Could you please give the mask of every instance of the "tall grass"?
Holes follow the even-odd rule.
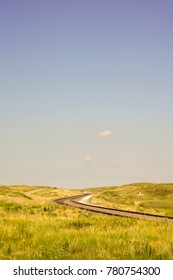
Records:
[[[0,197],[0,259],[45,259],[49,260],[72,259],[76,260],[83,259],[173,259],[173,226],[172,222],[165,222],[147,221],[128,218],[113,217],[96,214],[61,205],[56,204],[51,201],[60,192],[50,188],[50,192],[57,192],[53,197],[47,196],[30,195],[31,199],[21,196],[19,202],[19,197],[9,196],[5,195]],[[11,188],[11,192],[15,189]]]
[[[67,210],[60,206],[58,211],[53,211],[45,212],[44,209],[37,215],[28,214],[12,215],[8,217],[4,215],[1,219],[0,242],[0,258],[3,259],[173,259],[173,230],[172,223],[161,223],[114,217],[104,217],[100,215],[89,214],[83,211],[68,209]]]

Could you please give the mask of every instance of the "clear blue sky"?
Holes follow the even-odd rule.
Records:
[[[91,186],[114,185],[143,181],[162,182],[173,182],[173,1],[169,0],[89,0],[85,1],[77,0],[0,0],[0,184],[19,184],[52,185],[59,187],[76,188]]]

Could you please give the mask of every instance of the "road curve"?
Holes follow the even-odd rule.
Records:
[[[90,211],[98,213],[110,215],[114,216],[118,216],[125,217],[143,219],[147,220],[164,221],[173,221],[173,217],[168,216],[164,216],[152,214],[136,212],[133,211],[121,210],[113,208],[109,208],[101,206],[85,203],[81,201],[83,198],[88,196],[92,194],[83,194],[81,195],[80,195],[64,198],[59,199],[55,200],[56,203],[63,204],[79,208],[81,209]]]

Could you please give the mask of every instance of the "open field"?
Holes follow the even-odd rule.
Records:
[[[66,190],[47,187],[7,186],[0,186],[0,259],[173,259],[173,228],[172,223],[140,220],[135,219],[104,216],[76,209],[71,207],[55,204],[53,200],[82,193],[82,191]],[[109,203],[107,198],[110,197],[111,206],[115,202],[112,195],[107,194],[115,189],[101,188],[100,194],[96,194],[96,198],[92,197],[99,202]],[[171,192],[168,192],[169,187],[161,196],[158,191],[156,196],[161,197],[165,193],[165,197],[171,201]],[[171,213],[172,204],[169,204],[169,208],[165,206],[161,208],[160,212]],[[128,185],[129,194],[134,190],[135,196],[139,187],[134,184],[134,188]],[[155,189],[151,189],[150,194],[147,192],[148,201],[150,195],[154,196]],[[130,207],[130,201],[134,202],[130,196],[127,206]],[[120,189],[125,187],[120,187],[116,189],[120,197]],[[126,196],[125,191],[121,194]]]
[[[163,215],[173,216],[173,184],[164,184],[142,183],[137,183],[118,187],[103,188],[100,192],[92,197],[90,201],[95,204],[107,206],[125,210],[129,210],[148,213]]]

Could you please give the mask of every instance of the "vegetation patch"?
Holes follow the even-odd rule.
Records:
[[[63,205],[59,205],[53,202],[58,196],[62,197],[75,195],[83,192],[84,190],[80,191],[64,190],[50,188],[46,190],[46,197],[41,191],[39,195],[30,194],[32,200],[25,198],[22,194],[26,194],[29,190],[35,190],[36,187],[19,186],[4,188],[1,185],[0,206],[0,259],[4,260],[27,259],[32,260],[36,259],[41,260],[66,260],[71,259],[75,260],[86,259],[105,259],[109,260],[120,259],[173,259],[173,229],[172,222],[166,222],[148,221],[129,218],[113,217],[94,213]],[[94,191],[96,199],[106,203],[114,203],[108,201],[108,196],[116,198],[122,193],[126,195],[125,187],[118,188],[117,192],[114,192],[115,187],[110,189],[102,188],[100,194],[96,195],[96,191]],[[141,186],[127,186],[130,195],[134,194],[136,197],[139,192]],[[130,201],[133,201],[133,197],[129,197],[128,207],[130,207]],[[171,197],[172,193],[165,192],[165,196]],[[160,203],[164,202],[159,193]],[[18,193],[12,196],[11,193]],[[17,194],[21,192],[21,197]],[[146,202],[144,198],[142,202]],[[105,194],[107,195],[105,200]]]
[[[91,197],[91,202],[96,204],[127,210],[142,212],[159,214],[164,215],[168,215],[172,216],[173,208],[173,184],[164,184],[142,183],[133,184],[117,187],[113,187],[105,189],[101,192]]]

